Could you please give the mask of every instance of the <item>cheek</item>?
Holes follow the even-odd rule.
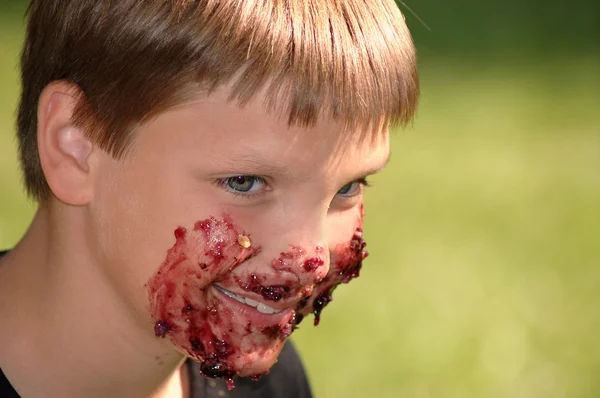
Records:
[[[159,214],[149,201],[144,199],[137,186],[126,187],[127,178],[120,180],[109,174],[101,178],[93,202],[89,207],[88,245],[98,263],[102,265],[101,269],[113,287],[131,307],[140,310],[146,307],[146,298],[141,288],[156,267],[156,259],[163,257],[165,244],[172,237],[158,231],[164,230],[164,226],[156,223],[164,222],[167,217],[156,217],[155,214]]]
[[[153,182],[148,181],[148,172],[143,172],[134,164],[128,161],[122,163],[113,159],[109,155],[104,155],[102,161],[102,170],[96,179],[96,183],[94,201],[91,208],[97,245],[102,256],[108,258],[108,264],[115,264],[116,272],[122,274],[123,267],[132,268],[143,268],[132,271],[140,276],[139,280],[146,280],[148,276],[146,272],[150,267],[144,269],[147,260],[154,258],[158,253],[158,249],[152,254],[152,247],[160,247],[166,236],[159,232],[166,218],[162,215],[167,207],[160,202],[161,195],[156,194],[156,175]],[[135,250],[141,247],[147,248],[142,252]]]
[[[214,217],[196,223],[193,229],[189,231],[182,227],[175,230],[176,242],[168,252],[165,260],[159,269],[147,284],[152,316],[163,325],[161,329],[175,330],[182,319],[185,324],[192,316],[193,302],[216,279],[230,270],[243,261],[256,254],[258,249],[250,246],[248,237],[240,232],[228,219],[217,221]]]
[[[155,324],[154,330],[157,337],[166,337],[181,351],[201,363],[201,369],[205,376],[232,379],[234,375],[255,375],[266,371],[272,364],[283,345],[283,341],[292,331],[293,312],[268,324],[253,321],[232,309],[215,290],[212,283],[230,272],[237,266],[256,255],[261,249],[252,245],[249,237],[226,217],[221,220],[213,218],[197,222],[192,230],[178,228],[175,232],[176,242],[168,252],[165,261],[147,283],[151,315]]]
[[[305,315],[312,312],[315,315],[314,322],[315,327],[319,324],[323,308],[329,304],[333,299],[332,295],[334,290],[341,284],[346,284],[359,276],[363,260],[369,255],[365,249],[366,245],[363,235],[363,222],[364,214],[363,207],[361,204],[359,213],[351,227],[348,231],[346,241],[342,243],[335,244],[330,250],[330,267],[327,276],[319,283],[315,287],[312,295],[301,301],[297,309],[296,325],[300,323]]]

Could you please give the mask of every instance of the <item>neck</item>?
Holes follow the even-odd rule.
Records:
[[[152,325],[132,314],[89,254],[83,227],[76,222],[80,218],[76,213],[85,209],[63,209],[64,205],[47,205],[41,205],[26,236],[0,263],[0,319],[11,328],[0,328],[1,353],[0,366],[15,388],[22,396],[99,397],[182,397],[186,395],[187,383],[182,366],[185,358],[171,349],[165,342],[154,337]],[[68,225],[70,228],[52,229],[50,225]],[[60,216],[61,223],[52,222]]]

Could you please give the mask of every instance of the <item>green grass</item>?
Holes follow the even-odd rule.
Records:
[[[594,114],[600,105],[598,59],[582,60],[578,63],[557,62],[553,65],[500,66],[483,71],[467,70],[449,62],[423,68],[423,102],[414,129],[394,135],[392,163],[376,181],[367,201],[366,231],[371,252],[360,280],[335,292],[335,303],[324,311],[322,323],[315,331],[306,325],[296,336],[320,397],[525,397],[597,397],[600,385],[594,374],[600,369],[600,345],[595,337],[600,321],[596,305],[600,298],[600,117]],[[568,85],[560,80],[568,70],[570,74]]]
[[[17,159],[17,147],[15,137],[15,116],[19,92],[17,63],[23,34],[22,18],[23,10],[14,6],[15,10],[0,12],[0,153],[0,249],[13,246],[23,234],[34,210],[33,204],[24,197]]]
[[[600,345],[595,334],[600,327],[600,292],[600,117],[596,115],[600,105],[600,59],[583,57],[579,60],[543,62],[508,60],[500,64],[463,65],[455,60],[423,60],[423,98],[414,128],[393,135],[393,157],[388,169],[373,181],[375,187],[368,193],[366,231],[371,252],[360,279],[335,291],[335,302],[325,310],[320,327],[313,329],[308,318],[294,338],[302,353],[318,397],[509,398],[599,397]],[[11,247],[24,231],[34,209],[23,195],[17,166],[13,119],[17,96],[15,60],[21,38],[17,25],[0,22],[0,205],[0,247]]]

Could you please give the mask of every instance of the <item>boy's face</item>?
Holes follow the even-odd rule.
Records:
[[[288,127],[286,121],[275,117],[263,108],[259,97],[243,108],[226,101],[228,91],[223,89],[208,97],[171,109],[140,127],[131,151],[123,161],[118,161],[100,151],[95,151],[91,159],[97,163],[93,201],[90,206],[91,240],[95,246],[94,258],[103,265],[109,279],[145,330],[183,353],[203,362],[203,372],[211,376],[230,378],[235,374],[256,375],[266,372],[274,363],[293,325],[314,308],[322,308],[335,285],[355,277],[363,257],[362,222],[362,178],[383,168],[389,155],[388,132],[372,135],[350,134],[333,121],[323,121],[313,128]]]

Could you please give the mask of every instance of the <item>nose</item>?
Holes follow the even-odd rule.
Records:
[[[294,275],[302,286],[313,285],[322,281],[328,273],[330,264],[329,253],[323,246],[313,245],[311,246],[290,245],[289,250],[280,252],[278,256],[272,262],[272,266],[274,270],[280,272],[284,271]]]
[[[275,271],[291,273],[296,277],[301,285],[313,285],[323,280],[328,273],[330,266],[330,257],[328,245],[326,238],[326,211],[322,214],[314,212],[289,216],[274,228],[273,246],[271,266]]]

